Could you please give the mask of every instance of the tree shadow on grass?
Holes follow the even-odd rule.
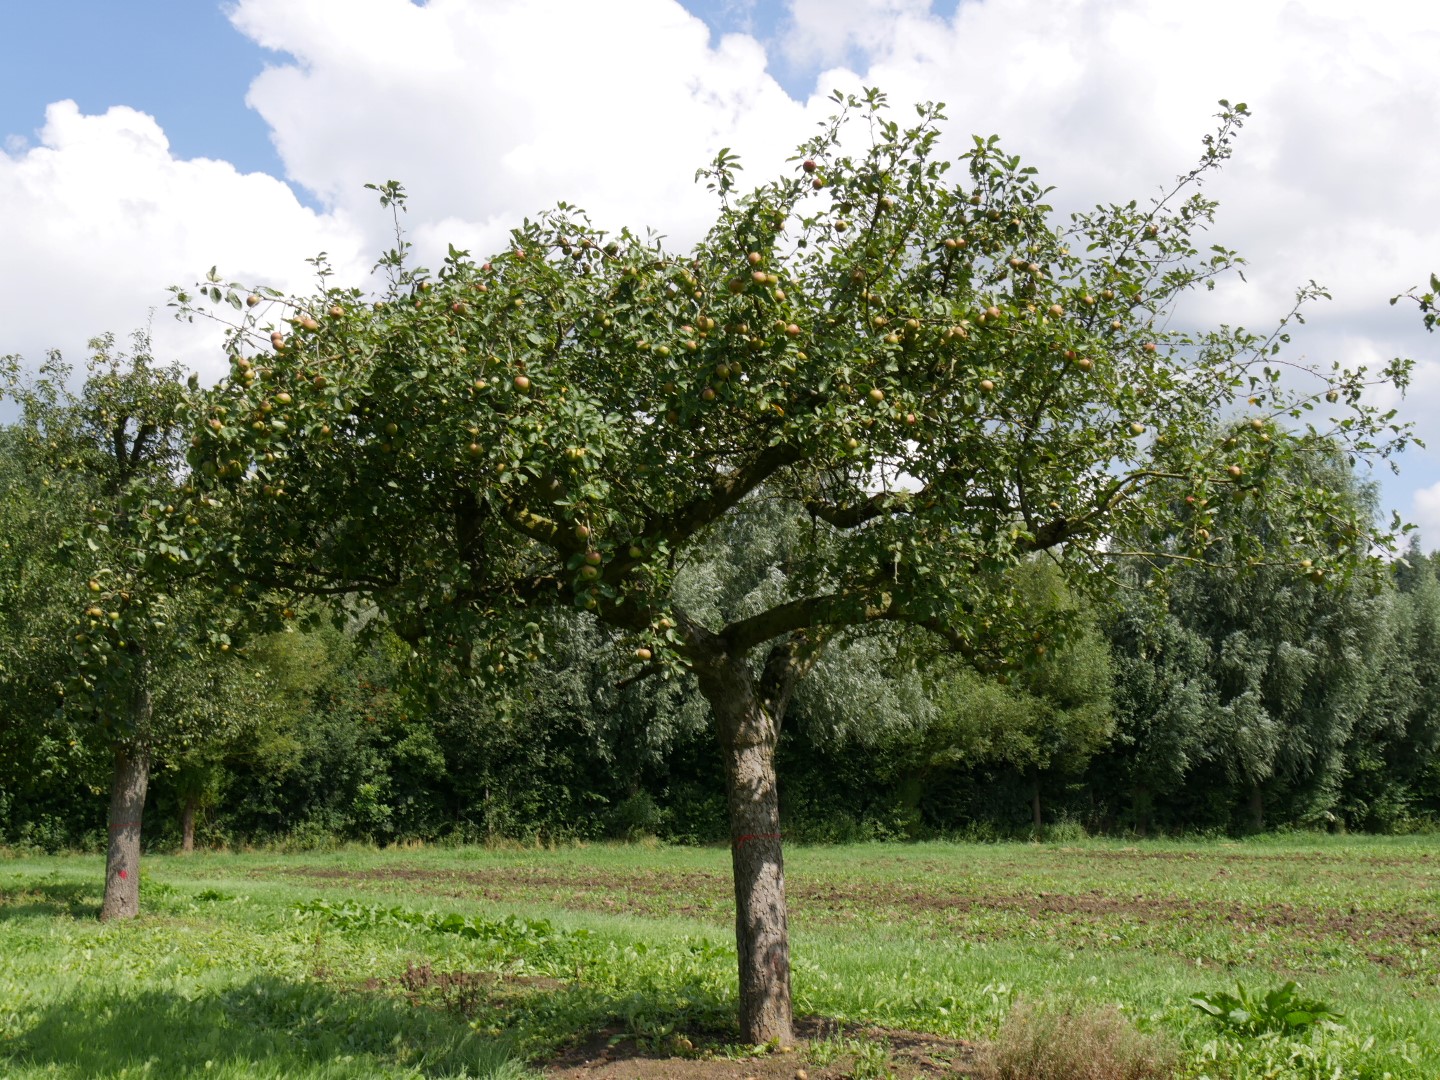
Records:
[[[67,917],[78,918],[98,918],[102,900],[93,883],[66,883],[42,881],[9,890],[0,890],[0,921],[13,921],[22,919]]]
[[[626,1045],[627,1055],[665,1059],[678,1051],[695,1051],[698,1046],[723,1055],[740,1048],[736,1005],[732,993],[719,987],[693,964],[694,956],[661,955],[653,966],[645,963],[648,951],[625,949],[610,954],[611,966],[602,961],[576,964],[577,978],[491,971],[439,971],[424,962],[388,979],[370,978],[365,990],[395,993],[415,1005],[429,1007],[463,1017],[478,1031],[514,1040],[532,1060],[548,1062],[555,1067],[590,1048]]]
[[[372,994],[342,992],[313,983],[295,983],[270,977],[259,977],[227,987],[190,996],[166,989],[127,993],[121,988],[96,987],[54,1003],[22,1021],[17,1039],[0,1048],[0,1075],[28,1066],[49,1075],[102,1079],[143,1072],[150,1080],[183,1080],[194,1076],[342,1080],[414,1073],[426,1077],[516,1078],[525,1075],[512,1050],[502,1041],[482,1038],[455,1015],[414,1007],[402,999]]]

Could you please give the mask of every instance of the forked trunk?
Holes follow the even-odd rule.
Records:
[[[182,854],[192,854],[194,850],[194,836],[195,820],[199,801],[198,796],[192,794],[186,796],[182,812]]]
[[[790,1045],[793,1038],[788,934],[777,782],[774,759],[779,726],[762,704],[745,661],[721,654],[695,666],[700,686],[713,710],[725,764],[735,893],[741,1039],[748,1043]]]
[[[149,754],[147,748],[120,745],[115,750],[109,817],[109,840],[107,856],[105,892],[100,915],[101,920],[134,918],[139,912],[139,887],[141,823],[149,776]]]

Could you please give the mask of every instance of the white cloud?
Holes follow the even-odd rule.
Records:
[[[1427,487],[1419,488],[1414,492],[1411,507],[1410,520],[1417,524],[1422,550],[1432,551],[1440,548],[1440,481]]]
[[[1194,162],[1219,97],[1248,101],[1255,114],[1212,192],[1223,201],[1216,238],[1249,256],[1248,285],[1235,281],[1197,300],[1186,317],[1265,327],[1287,308],[1294,287],[1313,277],[1332,287],[1336,299],[1316,309],[1296,348],[1317,360],[1437,354],[1410,309],[1389,309],[1387,299],[1440,266],[1440,217],[1434,214],[1433,177],[1440,174],[1440,143],[1430,137],[1440,106],[1440,10],[1411,5],[1403,22],[1336,0],[1223,0],[1203,5],[1144,0],[961,0],[952,18],[935,16],[927,0],[792,0],[775,60],[835,65],[817,76],[815,97],[798,104],[774,81],[762,44],[745,34],[716,38],[675,0],[427,0],[235,0],[233,25],[282,57],[253,83],[248,100],[270,126],[289,179],[314,192],[328,212],[307,211],[282,182],[212,161],[176,161],[155,123],[125,108],[88,118],[66,103],[54,106],[37,146],[11,145],[0,159],[0,328],[0,350],[35,353],[45,345],[136,324],[169,282],[187,282],[209,265],[287,286],[304,282],[303,257],[323,248],[362,270],[387,239],[387,221],[363,183],[398,178],[412,193],[407,225],[428,262],[450,241],[481,253],[499,246],[512,224],[563,199],[587,208],[600,226],[656,227],[680,246],[697,238],[712,217],[713,201],[692,176],[722,145],[740,151],[750,179],[769,177],[828,110],[828,91],[880,85],[899,108],[920,99],[948,101],[950,150],[963,149],[971,132],[1002,134],[1005,146],[1039,167],[1062,208],[1150,195]],[[1423,364],[1405,410],[1440,445],[1440,363]],[[1434,459],[1420,454],[1405,462],[1412,484],[1436,479]]]
[[[748,175],[763,175],[777,168],[791,146],[806,135],[804,112],[766,72],[766,56],[754,38],[733,34],[713,42],[705,25],[672,0],[635,0],[619,5],[582,0],[501,0],[483,5],[457,0],[432,0],[422,8],[401,0],[368,0],[358,14],[351,0],[240,0],[231,16],[235,25],[260,43],[293,56],[296,62],[268,69],[253,85],[248,99],[270,124],[290,176],[335,206],[366,214],[374,204],[363,183],[395,178],[406,184],[418,238],[429,236],[428,221],[468,222],[467,234],[481,247],[497,247],[518,219],[564,200],[587,209],[601,226],[657,227],[684,243],[698,238],[711,216],[712,198],[693,181],[694,171],[723,146],[743,148]]]
[[[50,105],[36,147],[0,156],[0,230],[5,238],[0,273],[0,348],[38,360],[47,348],[58,347],[73,363],[82,359],[87,338],[109,330],[123,337],[144,322],[153,307],[156,344],[163,359],[177,354],[207,374],[217,374],[223,362],[213,348],[215,334],[183,332],[165,309],[169,284],[191,285],[213,264],[242,279],[257,277],[300,288],[309,282],[305,257],[327,248],[342,265],[358,257],[358,238],[341,217],[323,217],[302,206],[284,183],[263,174],[242,175],[226,162],[174,159],[162,130],[150,116],[119,106],[100,116],[83,116],[72,101]]]
[[[1004,147],[1038,167],[1064,209],[1135,197],[1143,201],[1195,162],[1219,98],[1246,102],[1254,114],[1237,141],[1234,157],[1207,189],[1222,205],[1212,240],[1240,250],[1251,262],[1244,275],[1186,305],[1185,318],[1268,329],[1289,308],[1295,289],[1313,278],[1330,288],[1334,299],[1311,308],[1308,326],[1295,331],[1295,350],[1316,360],[1352,362],[1403,355],[1436,356],[1435,340],[1421,332],[1413,308],[1390,309],[1387,300],[1440,265],[1440,216],[1434,212],[1434,177],[1440,174],[1440,142],[1431,137],[1440,107],[1440,9],[1409,7],[1403,22],[1338,0],[1281,0],[1180,4],[1165,0],[963,0],[948,22],[907,12],[885,21],[874,14],[902,0],[845,0],[868,12],[869,64],[860,75],[841,68],[821,75],[820,86],[880,85],[896,104],[921,100],[947,101],[952,151],[971,133],[1000,133]],[[1398,407],[1440,447],[1440,390],[1423,364],[1412,396]],[[807,0],[790,0],[802,40],[823,34],[827,10]],[[1438,465],[1432,454],[1411,451],[1402,462],[1409,483],[1433,479]],[[1387,498],[1402,505],[1407,483],[1386,476]]]
[[[790,26],[781,46],[787,58],[797,64],[835,64],[845,62],[852,54],[873,55],[886,53],[894,40],[913,33],[913,24],[939,23],[932,18],[930,0],[790,0]],[[909,24],[903,31],[896,25],[902,21]]]

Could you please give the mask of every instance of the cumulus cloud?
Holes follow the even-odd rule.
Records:
[[[1238,248],[1252,260],[1246,276],[1197,301],[1191,317],[1263,327],[1286,310],[1295,288],[1314,278],[1331,287],[1335,300],[1317,310],[1304,349],[1345,360],[1336,345],[1359,318],[1372,348],[1391,354],[1421,347],[1411,322],[1386,308],[1387,298],[1423,276],[1440,242],[1440,222],[1431,211],[1431,179],[1440,169],[1440,144],[1420,137],[1440,109],[1440,83],[1432,59],[1440,45],[1440,11],[1418,10],[1403,28],[1333,0],[1176,5],[1166,0],[961,2],[946,19],[927,0],[789,0],[789,24],[778,48],[785,58],[838,64],[818,74],[814,98],[793,102],[769,74],[769,59],[755,39],[738,34],[712,40],[704,24],[673,0],[636,0],[619,7],[579,0],[410,3],[406,0],[239,0],[231,20],[256,41],[294,60],[272,67],[251,87],[250,102],[269,122],[291,178],[379,230],[363,183],[395,176],[410,187],[416,239],[443,251],[442,222],[484,250],[498,246],[511,223],[562,198],[586,207],[605,225],[654,226],[684,243],[698,236],[713,205],[691,176],[722,145],[741,151],[751,177],[768,176],[824,113],[829,89],[881,85],[898,105],[925,99],[949,102],[951,150],[962,150],[970,133],[998,133],[1057,186],[1057,204],[1073,210],[1104,200],[1149,197],[1195,161],[1221,96],[1249,103],[1254,113],[1233,160],[1211,188],[1223,204],[1215,240]]]
[[[762,176],[778,168],[791,146],[805,136],[804,111],[767,72],[766,53],[752,37],[732,34],[713,41],[705,24],[672,0],[635,0],[619,6],[589,0],[500,0],[482,5],[460,0],[432,0],[422,8],[402,0],[240,0],[231,16],[235,26],[263,45],[294,58],[265,72],[252,86],[248,100],[268,122],[291,178],[317,193],[326,204],[364,214],[373,203],[362,184],[394,177],[407,185],[418,240],[444,249],[432,226],[445,220],[483,248],[498,247],[514,223],[563,199],[586,209],[600,226],[656,227],[684,244],[698,238],[713,213],[713,200],[692,178],[720,147],[743,148],[748,174]]]
[[[5,250],[0,267],[0,349],[38,359],[47,349],[58,348],[73,361],[80,360],[89,337],[110,330],[123,337],[145,322],[151,309],[159,308],[153,324],[158,353],[165,358],[178,355],[209,376],[222,369],[213,333],[182,331],[165,309],[167,285],[190,285],[213,264],[241,279],[257,278],[299,288],[309,283],[305,257],[327,249],[341,265],[354,263],[359,253],[358,237],[341,215],[321,215],[302,206],[286,184],[263,174],[242,175],[224,161],[175,159],[160,127],[149,115],[118,106],[99,116],[84,116],[72,101],[50,105],[36,146],[0,155],[0,218]]]
[[[790,0],[788,29],[780,43],[784,57],[792,63],[829,65],[867,59],[888,52],[896,41],[914,34],[923,34],[926,27],[940,30],[939,21],[932,16],[930,0]]]
[[[1337,0],[1251,0],[1200,5],[1153,0],[962,2],[948,21],[915,10],[903,0],[845,0],[863,11],[869,47],[864,64],[822,73],[819,85],[881,85],[895,102],[947,101],[953,151],[969,133],[1000,134],[1006,147],[1040,168],[1061,208],[1076,209],[1101,201],[1151,197],[1194,162],[1220,97],[1249,104],[1252,113],[1231,160],[1207,190],[1222,203],[1212,240],[1240,250],[1249,260],[1244,282],[1234,278],[1186,306],[1186,319],[1268,329],[1289,307],[1296,288],[1315,278],[1334,295],[1310,309],[1307,326],[1295,329],[1294,351],[1320,362],[1362,363],[1403,355],[1434,357],[1437,351],[1410,310],[1389,308],[1388,299],[1428,275],[1440,250],[1440,217],[1434,213],[1434,176],[1440,173],[1440,142],[1428,137],[1440,108],[1440,9],[1409,9],[1404,24]],[[1412,396],[1397,407],[1440,445],[1440,381],[1428,360],[1420,365]],[[801,41],[836,40],[824,5],[790,0]],[[1406,478],[1432,478],[1438,464],[1428,452],[1411,451],[1405,461]],[[1392,503],[1404,503],[1400,482],[1382,479]]]
[[[1410,310],[1388,308],[1387,299],[1436,268],[1440,221],[1433,211],[1433,177],[1440,173],[1440,143],[1428,137],[1440,108],[1440,9],[1411,6],[1403,23],[1336,0],[1221,0],[1204,6],[1163,0],[963,0],[943,17],[925,0],[790,0],[770,56],[752,35],[714,35],[677,0],[545,0],[234,0],[233,26],[277,55],[247,97],[269,126],[290,182],[313,193],[324,212],[308,211],[277,178],[240,174],[222,162],[175,160],[154,122],[125,108],[86,118],[70,105],[55,105],[36,146],[12,146],[0,160],[0,228],[10,244],[0,275],[0,349],[33,351],[72,333],[132,326],[170,281],[187,281],[209,265],[286,285],[304,282],[303,257],[324,248],[360,273],[387,239],[387,222],[364,183],[398,178],[412,193],[407,225],[430,266],[448,241],[482,254],[502,245],[510,226],[562,199],[586,208],[603,228],[652,226],[683,246],[701,235],[714,203],[692,176],[722,145],[739,151],[751,179],[769,177],[826,113],[831,88],[884,87],[902,115],[912,100],[948,101],[950,151],[963,150],[971,133],[997,133],[1054,185],[1060,208],[1152,195],[1195,161],[1219,97],[1248,102],[1254,112],[1233,159],[1209,190],[1223,202],[1215,239],[1249,256],[1247,274],[1198,299],[1185,317],[1264,327],[1286,310],[1294,288],[1315,277],[1334,291],[1297,336],[1296,350],[1316,360],[1349,362],[1437,352]],[[1440,444],[1440,363],[1426,360],[1402,409]],[[771,76],[775,64],[814,68],[814,96],[796,102]],[[1439,479],[1432,458],[1416,454],[1404,466],[1414,484]],[[1410,495],[1390,481],[1389,502],[1403,506]]]

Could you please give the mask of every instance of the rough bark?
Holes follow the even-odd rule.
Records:
[[[146,748],[122,745],[115,748],[109,817],[109,842],[107,855],[105,891],[100,916],[101,920],[133,918],[139,914],[140,899],[139,889],[141,822],[149,775],[149,755]]]
[[[199,801],[198,796],[192,794],[186,796],[182,812],[182,854],[192,854],[194,850],[194,836],[195,820]]]
[[[741,1038],[745,1043],[790,1045],[793,1040],[788,932],[777,783],[774,760],[779,723],[763,706],[755,682],[743,658],[708,650],[710,654],[694,665],[702,691],[713,708],[726,773],[735,895]]]
[[[135,918],[140,910],[140,850],[142,816],[148,786],[150,759],[147,741],[153,708],[147,657],[142,649],[135,666],[135,681],[130,715],[131,739],[115,742],[109,818],[105,892],[100,915],[101,920]]]

